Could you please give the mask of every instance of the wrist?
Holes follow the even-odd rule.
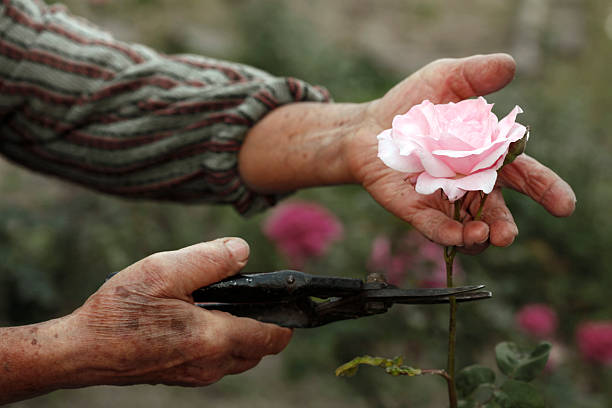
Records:
[[[242,147],[239,157],[239,165],[241,176],[244,182],[255,191],[262,193],[283,193],[306,187],[352,183],[357,181],[350,168],[348,160],[349,143],[354,134],[358,132],[366,115],[367,104],[351,104],[295,103],[277,108],[265,117],[250,130]]]
[[[3,374],[0,378],[0,404],[32,397],[63,388],[74,388],[87,385],[84,381],[82,366],[87,353],[78,347],[78,336],[74,336],[69,327],[69,316],[37,324],[15,327],[0,328],[0,352]]]

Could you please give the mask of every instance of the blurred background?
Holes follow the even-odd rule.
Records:
[[[65,2],[74,14],[83,16],[124,40],[142,43],[167,53],[194,53],[246,63],[280,76],[293,76],[328,87],[336,101],[366,101],[378,97],[399,80],[437,58],[496,52],[510,52],[518,61],[517,79],[506,89],[488,97],[501,118],[517,103],[526,111],[518,120],[532,127],[528,153],[554,169],[574,187],[579,202],[572,218],[557,220],[526,198],[508,190],[505,195],[521,232],[510,248],[492,248],[477,257],[460,256],[463,283],[484,283],[496,294],[492,300],[460,306],[458,332],[458,368],[476,362],[494,367],[493,345],[504,339],[532,345],[542,338],[554,342],[553,354],[547,370],[537,381],[552,407],[612,407],[612,328],[589,322],[611,322],[612,159],[612,2],[605,0],[465,0],[457,3],[440,0],[308,0],[71,0]],[[118,270],[154,252],[173,249],[221,236],[242,235],[253,248],[247,271],[269,271],[289,267],[292,261],[263,233],[262,226],[271,211],[245,220],[229,208],[127,201],[90,192],[76,186],[27,172],[0,158],[0,325],[29,324],[70,313],[95,291],[108,272]],[[232,407],[440,407],[446,405],[445,383],[434,377],[394,378],[377,369],[363,369],[352,379],[334,377],[334,368],[358,355],[405,356],[406,363],[421,368],[444,368],[446,355],[447,306],[396,307],[386,315],[339,323],[314,330],[298,330],[286,352],[266,359],[255,369],[201,390],[159,386],[101,387],[57,392],[10,406],[19,407],[177,407],[202,405]],[[305,260],[304,271],[359,277],[374,269],[392,271],[394,282],[407,286],[432,284],[440,265],[426,254],[433,249],[410,232],[410,227],[386,213],[360,188],[343,186],[302,191],[289,199],[316,203],[334,215],[344,232],[320,257]]]

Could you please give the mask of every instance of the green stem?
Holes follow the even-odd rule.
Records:
[[[481,219],[483,210],[488,194],[481,192],[481,196],[480,205],[474,220],[477,221]]]
[[[449,296],[449,324],[448,347],[448,355],[446,372],[448,376],[447,379],[449,402],[450,408],[457,408],[457,397],[455,381],[456,326],[457,303],[455,296]],[[447,283],[447,287],[453,287],[453,263],[458,249],[454,246],[448,246],[444,248],[444,256],[446,267]],[[454,219],[460,221],[460,210],[464,200],[459,200],[454,203]]]
[[[456,334],[456,309],[457,311],[456,298],[450,295],[449,300],[450,309],[449,320],[448,349],[447,372],[448,378],[447,382],[448,388],[449,403],[451,408],[457,408],[457,399],[455,381],[455,356]],[[447,287],[453,287],[453,264],[456,253],[456,247],[445,247],[445,257],[447,280]]]

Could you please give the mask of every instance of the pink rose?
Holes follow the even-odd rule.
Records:
[[[592,362],[608,365],[612,365],[612,321],[602,321],[600,322],[587,322],[579,325],[576,334],[576,338],[580,352],[585,359]]]
[[[319,204],[300,202],[292,202],[278,205],[266,220],[263,227],[264,234],[270,239],[275,242],[279,249],[288,257],[292,267],[299,269],[307,259],[320,256],[324,254],[332,242],[341,238],[343,230],[341,223],[333,214]]]
[[[525,126],[515,122],[517,114],[523,111],[517,106],[504,118],[499,121],[491,111],[493,104],[488,104],[483,97],[453,103],[435,105],[427,100],[418,105],[413,106],[406,114],[395,116],[391,127],[378,135],[379,145],[379,158],[388,166],[396,170],[417,175],[415,188],[418,193],[431,194],[441,187],[451,203],[460,198],[468,191],[482,191],[488,194],[494,187],[497,177],[497,170],[502,166],[511,143],[522,139],[527,130]]]
[[[556,312],[550,307],[544,304],[530,304],[523,307],[516,315],[516,321],[518,325],[522,330],[531,335],[538,338],[546,338],[552,336],[556,330],[558,325],[558,320]]]

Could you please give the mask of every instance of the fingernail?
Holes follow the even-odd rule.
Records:
[[[485,243],[489,240],[489,236],[488,235],[486,236],[480,240],[477,240],[476,243],[477,244],[481,245]]]
[[[242,239],[238,238],[230,238],[223,242],[225,245],[232,254],[235,259],[240,262],[246,261],[248,257],[250,252],[248,243]]]

